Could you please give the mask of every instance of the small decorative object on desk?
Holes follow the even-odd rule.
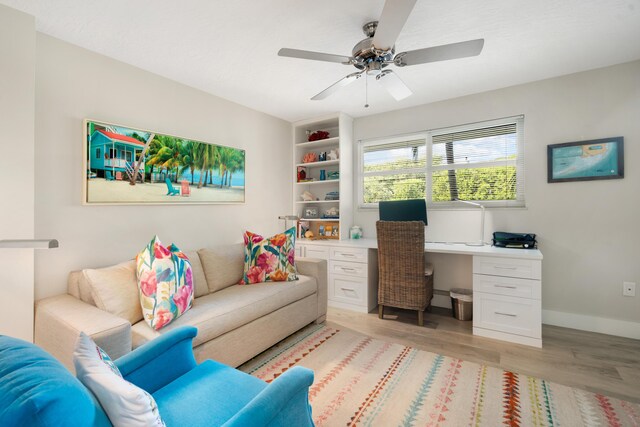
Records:
[[[333,149],[326,155],[326,159],[329,160],[337,160],[339,157],[339,150],[337,149]]]
[[[320,170],[319,180],[320,179],[322,181],[326,180],[326,171],[324,169]]]
[[[357,225],[355,225],[351,227],[350,232],[350,238],[353,239],[358,239],[362,238],[362,234],[363,235],[361,227]]]
[[[318,131],[312,133],[308,136],[308,140],[309,142],[314,141],[326,139],[329,137],[329,132],[325,131],[318,130]]]
[[[325,200],[339,200],[339,191],[333,191],[326,193],[325,198]]]
[[[304,237],[308,239],[313,239],[314,237],[314,233],[310,230],[308,230],[304,233]]]
[[[339,226],[337,225],[335,225],[332,230],[331,236],[334,237],[338,237],[339,233]]]
[[[325,232],[325,226],[323,225],[319,225],[318,232],[320,236],[324,236]]]

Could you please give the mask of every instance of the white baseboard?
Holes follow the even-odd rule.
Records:
[[[578,314],[547,310],[542,310],[542,323],[545,324],[611,335],[636,339],[640,339],[640,323]]]

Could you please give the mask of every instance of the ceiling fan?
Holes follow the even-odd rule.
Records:
[[[366,23],[362,28],[367,38],[357,43],[352,50],[352,56],[346,56],[294,49],[283,48],[278,51],[279,56],[339,63],[353,66],[359,70],[348,75],[311,98],[313,100],[321,100],[336,92],[341,88],[359,79],[364,74],[373,77],[398,101],[410,96],[412,92],[394,72],[386,67],[392,64],[401,67],[474,56],[481,54],[485,39],[478,39],[456,43],[425,48],[395,54],[395,43],[417,0],[386,0],[380,20]]]

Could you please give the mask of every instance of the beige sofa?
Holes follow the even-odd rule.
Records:
[[[72,352],[75,341],[80,331],[87,333],[113,358],[117,358],[165,332],[184,325],[198,327],[198,334],[194,342],[194,352],[198,361],[212,359],[234,366],[238,366],[306,325],[324,321],[327,307],[327,269],[325,260],[305,258],[295,260],[300,280],[289,282],[273,282],[250,285],[237,285],[243,273],[243,246],[239,244],[214,247],[186,253],[192,263],[195,291],[193,307],[177,320],[159,331],[155,331],[142,319],[135,280],[135,265],[133,260],[107,268],[70,272],[67,294],[44,299],[36,302],[35,343],[47,350],[72,371]]]

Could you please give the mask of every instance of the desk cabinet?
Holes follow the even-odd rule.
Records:
[[[328,242],[315,243],[298,242],[296,248],[296,256],[320,258],[327,260],[328,268],[328,305],[335,307],[366,313],[374,309],[377,305],[377,288],[378,282],[377,259],[377,253],[373,248],[351,247],[339,242],[333,245]]]
[[[474,335],[489,337],[538,347],[542,347],[541,334],[541,260],[479,256],[473,256],[473,309],[474,313],[473,328]]]

